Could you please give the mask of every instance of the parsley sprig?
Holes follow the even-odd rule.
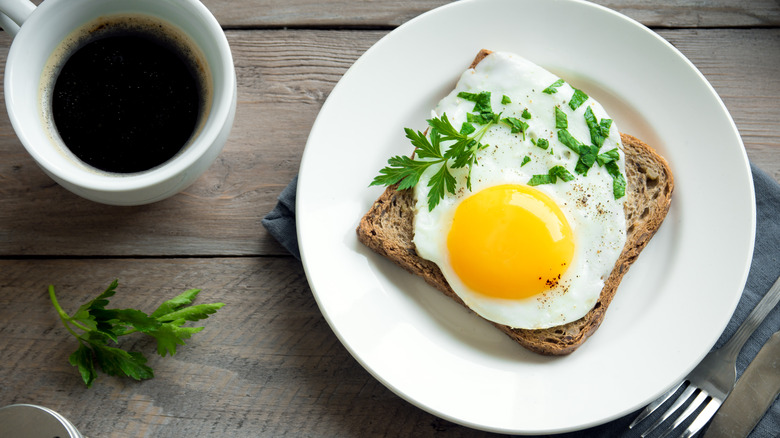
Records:
[[[153,369],[146,365],[147,359],[141,352],[126,351],[108,344],[118,344],[118,338],[137,332],[143,333],[157,340],[157,351],[160,356],[175,355],[177,345],[185,345],[185,340],[205,327],[184,327],[184,322],[205,319],[222,307],[224,303],[190,305],[201,290],[190,289],[170,300],[163,302],[151,315],[136,309],[107,309],[109,298],[115,295],[118,281],[114,280],[106,290],[95,298],[79,307],[73,315],[67,314],[58,303],[53,286],[49,286],[49,296],[65,328],[78,340],[79,348],[69,356],[69,362],[78,368],[84,382],[89,388],[97,377],[97,367],[109,375],[120,376],[124,375],[138,380],[154,378]]]
[[[408,189],[417,185],[421,176],[429,167],[439,165],[439,169],[428,182],[430,189],[427,200],[429,211],[433,210],[448,192],[455,195],[456,180],[449,170],[467,167],[466,186],[471,191],[471,170],[477,162],[477,152],[489,146],[481,143],[482,138],[490,127],[499,123],[507,125],[513,134],[522,134],[524,140],[529,124],[515,117],[501,118],[501,114],[493,112],[491,101],[491,92],[483,91],[478,93],[459,92],[457,97],[474,103],[473,111],[466,114],[466,120],[458,131],[452,124],[444,113],[442,117],[426,120],[430,128],[430,141],[425,133],[405,128],[406,136],[415,148],[413,157],[403,156],[393,156],[388,161],[389,165],[382,169],[370,184],[387,186],[398,184],[398,190]],[[443,154],[441,151],[442,142],[452,142]],[[501,100],[502,105],[511,103],[511,99],[504,95]],[[528,119],[532,116],[525,110],[522,117]],[[481,126],[478,130],[474,124]]]
[[[414,158],[407,156],[393,156],[388,161],[389,166],[383,168],[370,184],[389,186],[398,183],[398,190],[412,188],[418,183],[421,176],[429,167],[438,165],[439,169],[428,182],[430,189],[427,200],[429,211],[433,210],[447,192],[455,194],[456,181],[449,169],[468,167],[467,188],[471,188],[470,175],[471,169],[476,162],[476,152],[488,146],[480,142],[489,126],[497,122],[491,120],[478,129],[466,122],[460,131],[454,128],[445,113],[439,118],[428,119],[427,122],[430,127],[430,140],[424,132],[405,128],[406,136],[415,148]],[[446,141],[452,141],[446,151],[442,153],[441,144]]]
[[[447,193],[455,194],[457,182],[450,169],[467,168],[466,187],[471,191],[471,173],[473,165],[477,163],[477,152],[486,148],[481,142],[489,127],[499,123],[508,126],[512,134],[521,134],[524,141],[530,124],[516,117],[501,117],[501,113],[493,113],[490,91],[484,91],[477,93],[459,92],[457,97],[474,103],[473,110],[466,114],[466,120],[458,131],[444,114],[438,118],[428,119],[429,133],[404,128],[407,137],[415,148],[412,156],[393,156],[388,161],[388,166],[381,169],[370,185],[390,186],[397,184],[397,190],[409,189],[417,185],[422,175],[431,167],[439,166],[428,182],[429,191],[427,202],[429,211],[433,210]],[[599,155],[600,149],[609,134],[612,119],[598,120],[589,106],[584,113],[585,121],[589,129],[592,144],[585,144],[573,137],[568,130],[568,117],[559,107],[555,106],[555,122],[559,141],[579,155],[574,172],[584,176],[594,164],[604,166],[613,179],[613,192],[616,199],[625,195],[625,177],[620,173],[617,163],[619,156],[617,148]],[[567,182],[574,179],[574,175],[561,166],[554,166],[545,174],[533,175],[528,185],[553,184],[560,180]],[[568,105],[574,110],[580,107],[590,97],[576,88]],[[541,92],[554,95],[565,82],[560,78]],[[542,149],[549,149],[549,140],[532,138],[530,142]],[[532,116],[526,108],[520,116],[529,121]],[[501,104],[506,105],[512,102],[510,97],[502,95]],[[443,142],[450,142],[446,150],[442,153]],[[525,157],[520,166],[527,164],[531,158]],[[481,126],[478,130],[474,125]]]

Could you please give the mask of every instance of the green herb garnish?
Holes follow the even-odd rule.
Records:
[[[612,161],[605,164],[605,167],[608,172],[613,178],[613,194],[616,199],[622,198],[625,194],[626,181],[624,175],[620,173],[618,165],[616,161]]]
[[[568,129],[568,121],[567,116],[559,107],[555,106],[554,109],[555,112],[556,126],[557,129]]]
[[[579,155],[578,161],[574,168],[574,172],[585,176],[592,166],[597,163],[601,166],[604,166],[613,179],[613,193],[616,200],[625,195],[625,177],[620,172],[617,163],[619,153],[617,147],[602,154],[598,153],[608,134],[612,123],[612,119],[603,119],[596,124],[596,118],[589,106],[585,113],[585,119],[591,134],[591,139],[596,145],[586,145],[575,138],[565,129],[558,129],[558,140]]]
[[[573,95],[569,102],[569,106],[572,110],[576,110],[580,106],[588,99],[588,95],[580,90],[575,88]]]
[[[495,123],[498,121],[499,115],[491,112],[486,112],[482,113],[466,113],[468,123],[474,123],[482,125],[493,123]]]
[[[564,84],[564,80],[563,79],[559,79],[542,91],[542,92],[546,94],[554,94],[558,92],[557,88],[558,88]]]
[[[566,129],[559,129],[557,133],[558,139],[563,144],[571,149],[575,152],[579,154],[581,146],[584,144],[582,143],[571,135]]]
[[[476,152],[487,147],[480,142],[488,128],[494,124],[493,118],[479,129],[468,133],[462,133],[454,128],[444,113],[441,118],[434,118],[427,120],[430,128],[430,141],[424,133],[405,128],[406,136],[415,148],[414,152],[415,158],[404,156],[396,156],[389,159],[388,166],[380,170],[380,175],[376,176],[370,185],[378,185],[389,186],[398,183],[398,190],[408,189],[415,186],[424,172],[431,166],[441,166],[429,182],[428,207],[431,212],[444,196],[446,192],[454,194],[456,182],[449,169],[468,167],[467,188],[471,189],[470,178],[471,169],[476,160]],[[441,144],[446,141],[453,141],[445,153],[441,153]]]
[[[589,169],[595,164],[597,160],[597,156],[599,148],[595,146],[589,145],[581,145],[579,153],[579,158],[577,163],[575,166],[575,172],[579,174],[586,175]]]
[[[604,166],[607,163],[619,160],[619,153],[617,147],[611,150],[598,155],[597,157],[597,161],[600,166]]]
[[[388,166],[381,169],[370,185],[397,186],[398,191],[415,187],[426,170],[438,166],[428,182],[429,191],[427,202],[429,211],[433,210],[447,193],[455,194],[457,182],[450,169],[468,168],[466,175],[466,187],[471,191],[471,171],[477,160],[477,152],[486,148],[481,142],[489,127],[497,123],[507,124],[512,133],[522,133],[524,141],[530,125],[517,117],[503,117],[493,112],[490,92],[484,91],[478,93],[458,92],[457,97],[474,103],[473,111],[466,114],[466,120],[458,131],[443,113],[441,117],[427,120],[430,129],[429,134],[405,128],[406,136],[415,148],[412,156],[393,156],[388,161]],[[620,192],[621,180],[624,194],[625,180],[618,170],[616,163],[609,153],[600,158],[599,149],[608,135],[612,123],[610,119],[597,120],[590,108],[586,109],[585,116],[591,135],[592,145],[586,145],[572,136],[568,131],[568,117],[557,105],[555,111],[558,139],[579,156],[574,172],[585,175],[595,162],[606,167],[613,177],[616,198]],[[529,183],[533,185],[553,183],[558,180],[569,181],[575,177],[562,166],[555,166],[543,175],[534,175]],[[575,110],[588,99],[587,95],[576,88],[568,106]],[[542,91],[547,94],[557,93],[559,87],[565,84],[564,79],[559,79]],[[547,139],[531,140],[537,147],[554,152]],[[520,116],[527,120],[532,117],[526,107]],[[504,94],[500,102],[505,105],[511,103],[511,99]],[[521,167],[529,162],[531,157],[524,157]],[[447,141],[446,152],[441,150]]]
[[[467,135],[472,133],[476,131],[476,129],[472,123],[464,122],[461,127],[460,131],[460,134]]]
[[[477,93],[459,92],[458,97],[475,103],[472,113],[467,113],[467,122],[482,125],[490,124],[498,122],[500,115],[493,113],[491,102],[491,92],[482,91],[484,92]]]
[[[617,162],[619,159],[619,153],[617,148],[613,149],[598,155],[596,159],[598,164],[605,167],[606,171],[613,177],[613,193],[616,199],[618,199],[625,195],[626,181],[624,175],[620,173]]]
[[[596,155],[598,152],[598,147],[584,144],[575,138],[565,129],[560,129],[558,132],[558,138],[561,142],[579,155],[579,159],[577,164],[575,167],[575,172],[579,174],[586,175],[591,166],[596,162]]]
[[[604,141],[609,135],[609,131],[612,123],[612,119],[602,119],[599,123],[592,110],[589,106],[584,113],[585,120],[590,132],[592,143],[600,148]]]
[[[525,141],[525,133],[529,127],[527,123],[517,118],[513,117],[507,117],[500,120],[502,122],[506,124],[510,127],[512,133],[516,133],[523,132],[523,138]]]
[[[522,161],[521,166],[522,167],[527,164],[527,163],[531,161],[531,158],[529,156],[525,156]]]
[[[492,113],[491,96],[491,92],[484,91],[477,94],[473,93],[466,92],[462,92],[458,93],[457,97],[476,103],[473,111],[479,113]]]
[[[118,337],[140,332],[157,340],[157,353],[162,356],[176,354],[176,345],[185,345],[184,340],[203,329],[203,327],[183,327],[184,322],[205,319],[222,307],[223,303],[190,305],[200,290],[191,289],[170,300],[163,302],[151,315],[135,309],[107,309],[109,298],[115,295],[118,283],[115,279],[108,288],[94,299],[83,305],[71,316],[62,309],[56,298],[53,286],[49,286],[49,296],[66,329],[79,341],[79,347],[69,358],[70,364],[78,368],[84,382],[89,388],[97,377],[97,367],[108,375],[132,377],[137,380],[148,379],[154,377],[153,370],[146,365],[147,359],[142,353],[129,351],[108,345],[118,343]]]
[[[554,184],[559,178],[566,182],[573,180],[576,177],[562,166],[556,165],[549,169],[547,174],[541,174],[533,175],[531,179],[528,181],[528,185],[533,186],[544,184]]]

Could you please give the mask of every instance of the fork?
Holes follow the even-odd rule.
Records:
[[[640,435],[644,438],[668,419],[695,394],[693,400],[679,416],[665,428],[659,438],[666,437],[690,417],[698,409],[703,406],[703,408],[690,424],[678,437],[689,438],[698,432],[708,423],[735,385],[736,379],[736,360],[746,341],[780,300],[780,279],[779,277],[725,345],[711,352],[677,385],[648,405],[633,421],[629,426],[631,430],[650,415],[682,387],[686,386],[684,390],[671,406]]]

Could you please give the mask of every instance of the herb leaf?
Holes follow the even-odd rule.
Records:
[[[461,127],[459,133],[463,135],[467,135],[472,133],[476,131],[476,129],[473,124],[468,122],[464,122]]]
[[[158,330],[149,334],[157,340],[157,351],[160,356],[165,356],[168,352],[172,357],[176,352],[176,345],[185,345],[184,339],[190,338],[194,334],[204,329],[204,327],[180,327],[185,322],[183,319],[162,324]]]
[[[619,153],[617,147],[611,150],[598,155],[597,157],[597,161],[600,166],[604,166],[607,163],[619,160]]]
[[[469,101],[475,102],[475,105],[473,111],[479,113],[492,113],[491,98],[491,93],[487,91],[483,91],[477,94],[465,92],[460,92],[456,97],[462,98]]]
[[[525,133],[529,127],[528,123],[525,122],[517,118],[513,117],[507,117],[500,120],[511,128],[511,133],[515,133],[522,132],[523,134],[523,138],[525,141]]]
[[[619,199],[625,195],[626,179],[620,172],[617,162],[619,159],[619,150],[615,148],[602,154],[598,153],[601,145],[586,145],[575,138],[565,129],[558,129],[558,138],[561,142],[579,155],[578,160],[574,170],[576,174],[586,175],[591,167],[596,163],[605,167],[613,179],[613,192],[615,199]],[[591,130],[592,138],[596,129],[600,139],[601,144],[608,133],[612,122],[612,119],[604,119],[599,123],[595,125],[595,117],[591,111],[589,117],[590,106],[585,113],[586,122]],[[535,181],[542,181],[540,178]],[[606,135],[600,135],[605,132]]]
[[[586,145],[582,145],[580,148],[579,157],[578,161],[575,167],[575,172],[579,174],[586,175],[588,171],[593,165],[597,161],[597,157],[598,149],[596,146]]]
[[[612,119],[608,119],[604,118],[603,120],[602,118],[599,124],[601,129],[601,133],[604,138],[605,136],[605,138],[609,136],[609,132],[612,124]]]
[[[71,354],[69,358],[69,363],[73,366],[77,367],[87,387],[90,387],[97,377],[97,374],[94,363],[92,359],[93,354],[91,349],[87,347],[84,343],[80,343],[78,349]]]
[[[573,95],[569,102],[569,106],[572,110],[576,110],[580,106],[588,99],[588,95],[580,90],[575,88]]]
[[[530,186],[533,186],[545,184],[550,184],[555,182],[549,174],[537,174],[532,176],[532,178],[526,183]]]
[[[144,333],[158,340],[158,353],[163,357],[166,352],[175,353],[175,345],[184,345],[184,340],[204,327],[180,327],[187,321],[194,321],[206,318],[224,305],[223,303],[204,304],[190,306],[199,290],[191,289],[170,300],[164,302],[150,315],[138,309],[106,309],[110,297],[114,295],[118,283],[115,279],[107,290],[94,299],[83,305],[71,316],[64,311],[57,301],[53,286],[49,286],[49,296],[64,326],[79,341],[79,346],[69,357],[69,363],[78,368],[80,374],[87,387],[91,387],[97,376],[97,368],[110,375],[131,377],[137,380],[148,379],[154,376],[153,370],[146,365],[147,359],[141,352],[126,351],[120,348],[108,345],[109,341],[117,344],[119,337],[137,332]]]
[[[575,138],[565,129],[560,129],[557,133],[559,141],[571,149],[575,152],[579,154],[581,149],[583,145],[580,141]]]
[[[104,373],[115,376],[126,376],[138,380],[148,379],[154,377],[153,370],[144,364],[148,361],[143,354],[136,352],[130,352],[117,348],[95,343],[90,343],[91,349],[94,354],[94,359]]]
[[[557,177],[566,182],[573,180],[575,177],[567,170],[562,166],[558,165],[551,168],[548,173]]]
[[[557,88],[558,88],[564,84],[564,80],[563,79],[559,79],[543,90],[542,89],[542,93],[549,94],[554,94],[558,92]]]
[[[388,166],[380,170],[380,175],[376,176],[370,185],[380,185],[389,186],[398,183],[399,185],[398,189],[403,190],[413,187],[417,184],[422,173],[430,166],[436,164],[441,161],[420,161],[407,156],[395,156],[388,159]]]
[[[431,127],[439,131],[442,135],[441,140],[446,140],[459,139],[463,136],[459,131],[455,129],[447,117],[446,113],[440,118],[436,118],[428,119],[427,122]]]
[[[556,126],[557,129],[568,129],[568,122],[567,115],[557,106],[555,106],[554,109],[555,112]]]
[[[625,192],[626,182],[624,175],[620,173],[618,165],[616,161],[612,161],[605,164],[605,167],[608,172],[613,178],[613,194],[616,200],[624,196],[625,196]]]
[[[166,301],[161,304],[150,316],[156,318],[170,313],[192,303],[201,289],[189,289],[176,297]]]
[[[431,190],[430,190],[428,198],[428,205],[429,211],[432,211],[445,196],[445,192],[454,193],[456,181],[449,171],[448,167],[446,165],[442,165],[437,173],[433,175],[428,184]]]
[[[216,303],[212,304],[201,304],[182,308],[160,316],[156,320],[160,322],[167,322],[179,320],[188,321],[197,321],[208,318],[212,314],[216,313],[225,304],[221,303]]]
[[[561,165],[556,165],[549,169],[547,174],[541,174],[533,175],[531,179],[529,180],[528,185],[533,186],[544,184],[551,184],[556,183],[558,178],[566,182],[573,180],[576,177]]]
[[[466,186],[471,190],[471,169],[477,160],[476,153],[487,146],[479,142],[489,127],[498,122],[500,116],[489,111],[482,114],[467,114],[473,117],[457,131],[444,113],[441,117],[427,120],[430,127],[430,141],[420,132],[405,128],[408,138],[415,147],[414,158],[403,156],[395,156],[388,160],[389,166],[383,168],[370,184],[389,186],[398,183],[398,191],[416,186],[424,172],[431,166],[440,166],[427,185],[430,189],[427,201],[429,211],[433,209],[447,193],[455,194],[456,181],[449,169],[468,167]],[[482,92],[478,94],[461,92],[459,96],[465,99],[479,101],[474,109],[490,109],[489,92]],[[452,142],[444,153],[441,152],[442,142]],[[478,130],[470,123],[476,123],[482,125]]]
[[[603,144],[605,140],[609,135],[609,131],[613,120],[604,118],[599,123],[591,108],[589,106],[584,113],[585,120],[590,132],[592,143],[600,148]]]
[[[486,112],[482,113],[466,113],[468,123],[474,123],[478,124],[483,125],[490,123],[494,123],[498,121],[498,115],[494,113],[490,112]]]

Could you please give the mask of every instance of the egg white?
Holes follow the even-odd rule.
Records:
[[[558,140],[554,109],[557,105],[568,117],[568,131],[582,143],[590,144],[590,134],[584,118],[585,108],[590,107],[598,119],[610,118],[601,105],[591,98],[574,111],[567,104],[575,90],[565,82],[554,95],[541,92],[560,78],[517,55],[495,51],[463,74],[454,90],[437,105],[433,117],[439,117],[445,114],[457,130],[466,120],[466,114],[473,111],[474,103],[456,96],[461,92],[477,93],[490,90],[493,111],[504,117],[515,117],[529,124],[524,140],[522,132],[513,134],[508,126],[501,124],[491,126],[481,141],[489,147],[480,152],[471,173],[472,191],[466,189],[466,169],[452,169],[458,183],[455,195],[449,194],[431,211],[427,211],[428,182],[438,167],[429,168],[415,187],[416,205],[414,224],[414,243],[420,256],[437,264],[454,291],[470,308],[485,319],[516,328],[537,329],[559,325],[579,319],[594,306],[607,279],[625,244],[626,229],[623,205],[625,197],[614,199],[612,177],[596,163],[585,176],[573,173],[579,156]],[[526,184],[534,174],[546,174],[550,168],[560,164],[577,177],[573,181],[539,185],[534,187],[552,198],[563,212],[574,232],[575,252],[572,262],[556,286],[540,295],[520,300],[490,298],[472,290],[463,283],[450,265],[447,247],[447,238],[456,208],[463,199],[488,187],[504,184]],[[616,123],[612,123],[609,134],[600,150],[602,152],[621,147],[620,136]],[[548,139],[549,149],[539,148],[531,142],[541,138]],[[622,151],[618,165],[621,172],[626,172]],[[531,113],[531,119],[521,119],[524,109]],[[511,99],[511,103],[501,104],[504,94]],[[531,160],[521,167],[524,157]]]

